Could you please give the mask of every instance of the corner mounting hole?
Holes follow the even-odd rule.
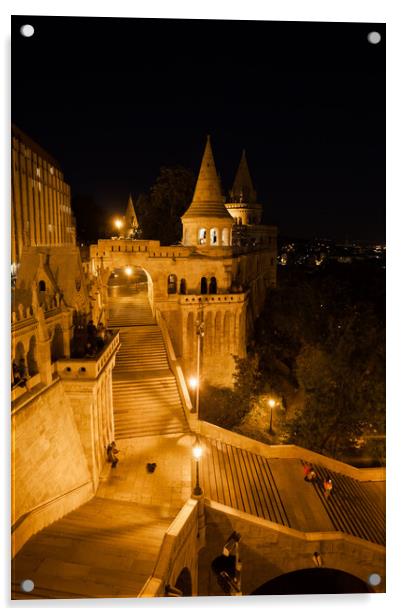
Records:
[[[378,586],[381,582],[381,577],[380,575],[376,573],[371,573],[368,579],[368,581],[371,586]]]
[[[20,31],[21,35],[25,37],[32,37],[34,33],[34,28],[32,25],[28,24],[25,24],[21,26]]]
[[[21,582],[21,589],[22,591],[27,593],[32,592],[32,591],[34,588],[34,583],[33,581],[29,579],[26,579]]]
[[[372,44],[378,44],[381,40],[381,35],[379,32],[375,31],[371,31],[367,36],[368,41]]]

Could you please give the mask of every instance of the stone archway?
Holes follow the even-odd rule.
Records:
[[[133,324],[141,324],[141,319],[145,320],[146,323],[153,322],[154,308],[153,295],[153,283],[150,275],[143,267],[132,265],[128,265],[123,267],[116,267],[109,275],[106,286],[108,299],[107,301],[108,307],[106,320],[108,325],[113,326],[121,326]]]
[[[192,585],[191,574],[188,568],[184,567],[180,573],[174,585],[174,587],[181,591],[183,596],[187,597],[188,596],[192,596]]]
[[[369,585],[359,578],[347,572],[337,569],[319,567],[315,568],[303,569],[284,574],[270,580],[253,591],[250,595],[280,595],[303,594],[331,594],[354,593],[366,593],[373,592]]]

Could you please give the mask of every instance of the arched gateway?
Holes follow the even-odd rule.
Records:
[[[147,278],[147,296],[153,315],[164,319],[177,357],[180,361],[187,378],[194,374],[197,364],[197,323],[204,323],[201,350],[201,377],[215,386],[229,386],[233,385],[234,356],[244,357],[246,352],[246,338],[264,305],[267,288],[276,284],[276,227],[260,226],[261,241],[257,245],[247,237],[247,224],[242,225],[242,234],[233,246],[232,235],[235,223],[224,202],[210,142],[208,138],[192,202],[182,217],[183,231],[182,245],[161,246],[159,241],[134,239],[101,240],[90,249],[92,273],[101,277],[104,287],[104,298],[109,300],[110,324],[122,325],[113,316],[121,312],[130,323],[130,308],[136,294],[126,281],[127,277],[136,277],[139,270],[144,270]],[[251,180],[247,176],[243,183],[250,184]],[[254,238],[257,229],[252,229]]]

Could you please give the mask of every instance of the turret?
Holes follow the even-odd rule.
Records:
[[[226,208],[235,220],[236,224],[240,225],[261,224],[262,212],[262,206],[257,203],[257,195],[252,181],[247,162],[245,150],[243,150],[241,159],[230,194],[230,200],[226,204]]]
[[[197,245],[206,247],[227,246],[231,245],[231,230],[234,221],[225,206],[219,179],[217,174],[209,136],[206,145],[196,185],[192,201],[188,209],[181,218],[183,226],[183,233],[182,244],[187,245]]]

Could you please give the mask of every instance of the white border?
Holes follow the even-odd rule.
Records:
[[[9,389],[8,368],[8,346],[4,342],[9,340],[9,311],[4,299],[9,293],[9,245],[7,220],[10,195],[9,185],[10,45],[10,14],[93,16],[247,19],[300,21],[387,22],[387,70],[388,74],[387,135],[388,176],[387,185],[387,267],[388,413],[387,437],[388,449],[388,467],[394,470],[396,481],[390,480],[387,487],[387,553],[387,595],[352,596],[263,597],[231,599],[204,598],[176,600],[143,600],[144,604],[130,600],[119,602],[113,600],[61,602],[33,602],[32,607],[16,607],[5,599],[9,594],[9,570],[8,555],[1,559],[1,590],[2,606],[16,610],[27,609],[39,612],[48,606],[57,611],[66,607],[73,607],[77,610],[124,607],[134,609],[136,613],[160,613],[160,609],[190,610],[197,613],[228,608],[235,613],[262,610],[301,616],[305,614],[338,614],[342,608],[349,608],[357,613],[376,614],[381,610],[390,614],[396,604],[400,584],[401,532],[397,529],[401,519],[402,503],[402,491],[398,486],[400,462],[398,454],[400,450],[402,401],[401,392],[402,362],[400,361],[402,308],[401,303],[401,224],[400,210],[402,206],[401,183],[402,168],[401,153],[402,147],[401,114],[402,107],[401,84],[402,33],[401,4],[398,0],[336,0],[332,2],[324,0],[249,0],[245,2],[208,0],[198,3],[170,0],[136,2],[119,0],[90,2],[86,0],[55,1],[3,0],[0,10],[0,26],[2,35],[1,90],[3,94],[0,98],[3,150],[0,180],[3,216],[1,227],[1,254],[4,261],[1,268],[1,317],[2,369],[0,373],[3,404],[2,412],[7,418],[8,402],[5,393]],[[2,507],[1,529],[3,533],[2,546],[9,545],[8,511],[9,505],[9,463],[0,465],[4,474],[2,484],[5,488],[6,513]],[[9,443],[3,420],[1,429],[3,458],[8,459]]]

